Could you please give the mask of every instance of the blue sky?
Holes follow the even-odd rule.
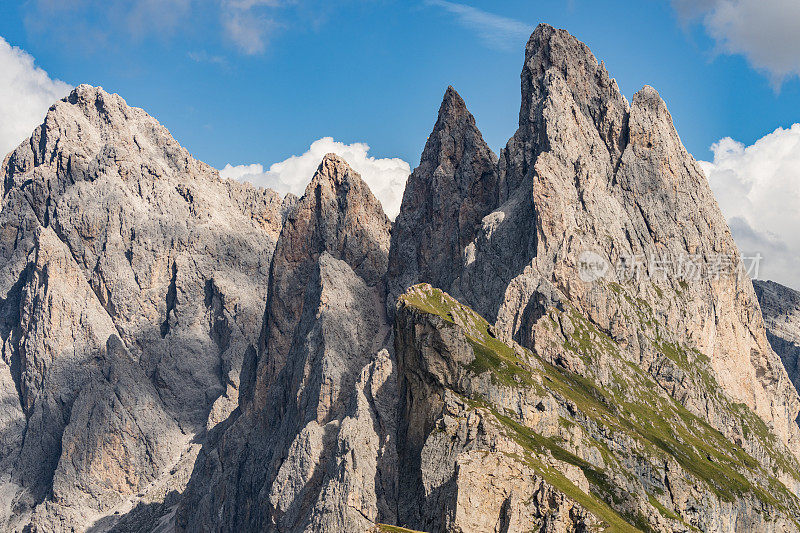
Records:
[[[527,38],[539,21],[565,28],[589,45],[629,98],[646,83],[655,87],[667,103],[685,146],[701,161],[742,251],[769,250],[785,266],[768,271],[768,276],[800,287],[800,271],[792,264],[800,251],[800,214],[790,223],[763,220],[764,209],[788,216],[800,200],[800,128],[788,129],[800,120],[800,3],[795,0],[478,1],[414,0],[29,0],[0,3],[0,35],[8,44],[0,51],[39,66],[36,76],[77,84],[101,85],[158,118],[194,156],[218,168],[233,165],[230,176],[279,187],[290,171],[302,173],[302,180],[286,184],[285,190],[300,191],[317,153],[336,146],[367,162],[360,172],[372,175],[371,187],[383,179],[394,179],[401,193],[406,169],[415,167],[447,86],[452,84],[464,98],[491,148],[498,152],[516,129],[519,106],[519,77]],[[67,86],[56,83],[33,99],[43,80],[20,84],[3,78],[4,58],[0,56],[0,120],[0,139],[11,123],[20,126],[9,135],[19,143],[42,118],[47,102]],[[28,122],[14,118],[22,108],[35,110]],[[367,157],[398,158],[403,160],[367,161]],[[775,170],[762,176],[765,166]]]
[[[466,5],[519,22],[527,31],[498,36],[493,43],[437,2],[368,0],[271,2],[282,6],[254,5],[245,16],[248,20],[263,17],[263,49],[243,49],[228,33],[221,3],[166,0],[166,14],[154,8],[133,11],[121,2],[74,1],[72,9],[54,8],[59,2],[34,0],[20,3],[4,2],[0,8],[0,37],[30,53],[51,76],[73,85],[84,83],[100,85],[153,114],[197,157],[219,168],[227,163],[274,162],[304,151],[312,141],[327,135],[344,142],[366,141],[376,157],[398,156],[415,165],[432,124],[443,92],[450,83],[462,94],[492,149],[499,150],[516,128],[519,99],[519,79],[526,37],[539,21],[565,28],[589,45],[606,65],[628,98],[646,83],[655,86],[667,102],[686,147],[699,158],[709,158],[709,146],[726,135],[749,144],[774,128],[800,122],[800,84],[792,78],[776,92],[767,77],[751,68],[742,56],[719,54],[699,23],[684,24],[668,1],[544,1],[470,2]]]

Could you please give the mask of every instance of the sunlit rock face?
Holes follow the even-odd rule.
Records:
[[[151,116],[98,88],[81,86],[51,108],[42,126],[4,161],[0,239],[0,529],[15,531],[393,532],[389,524],[421,531],[630,531],[797,532],[800,518],[796,373],[795,294],[772,284],[752,284],[702,172],[680,142],[665,103],[649,86],[627,101],[587,47],[565,31],[540,24],[526,46],[518,130],[497,156],[488,148],[462,97],[448,87],[418,167],[409,178],[400,213],[393,225],[362,178],[337,155],[325,155],[300,198],[221,179],[215,170],[193,159]]]
[[[105,516],[126,513],[139,502],[162,501],[168,492],[182,490],[204,433],[229,415],[238,403],[240,370],[247,348],[258,343],[272,256],[285,212],[284,201],[274,193],[218,178],[216,170],[192,158],[153,117],[98,88],[82,85],[50,109],[43,124],[4,161],[0,246],[3,357],[0,366],[3,403],[0,429],[1,530],[20,528],[29,523],[44,530],[81,529]]]

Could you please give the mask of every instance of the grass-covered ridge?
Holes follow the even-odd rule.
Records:
[[[485,319],[444,292],[423,284],[416,287],[400,297],[401,301],[414,308],[429,314],[435,315],[452,324],[456,324],[462,328],[475,353],[475,358],[469,366],[474,373],[479,374],[491,370],[492,379],[507,385],[523,385],[536,386],[536,382],[531,379],[532,371],[529,364],[522,360],[511,346],[496,338],[489,323]]]
[[[425,533],[408,529],[402,527],[378,523],[375,527],[373,531],[375,533]]]
[[[576,354],[588,364],[584,376],[551,364],[529,350],[499,340],[486,320],[442,291],[426,286],[417,286],[400,298],[405,304],[419,311],[437,316],[447,322],[461,327],[473,349],[475,359],[465,367],[476,376],[490,372],[494,384],[506,387],[528,387],[557,398],[560,404],[568,404],[578,409],[575,415],[562,418],[564,425],[580,424],[613,469],[618,473],[624,470],[611,451],[611,445],[622,437],[637,448],[629,451],[656,462],[674,459],[691,478],[723,501],[730,502],[746,495],[755,497],[767,506],[792,516],[800,506],[800,501],[777,479],[743,449],[664,392],[651,376],[622,356],[616,343],[569,304],[563,310],[549,309],[547,317],[555,336],[563,319],[569,320],[572,333],[561,341],[562,348]],[[554,438],[546,438],[520,423],[518,414],[489,403],[482,397],[467,398],[475,408],[490,414],[526,452],[524,460],[549,483],[579,503],[608,525],[607,531],[633,531],[650,529],[646,519],[619,511],[609,473],[578,457]],[[670,342],[659,336],[656,341],[666,357],[683,367],[708,363],[703,354]],[[549,464],[540,459],[543,455],[578,466],[592,485],[590,492],[585,494]],[[745,425],[765,440],[764,447],[770,449],[774,438],[760,419],[743,406],[730,405],[743,419]],[[691,528],[674,510],[666,506],[657,491],[648,492],[649,503],[661,516]],[[602,357],[613,359],[615,372],[603,383],[593,375],[592,365]],[[710,394],[721,394],[714,377],[702,375]],[[641,317],[647,328],[657,328],[657,322],[645,307]]]
[[[686,373],[685,380],[693,382],[693,386],[704,391],[716,405],[734,416],[741,423],[743,437],[748,438],[750,434],[754,434],[773,463],[783,471],[797,476],[800,471],[800,465],[793,455],[780,444],[775,436],[767,427],[764,421],[745,405],[735,403],[723,393],[713,373],[709,357],[695,348],[681,345],[668,340],[669,334],[664,328],[651,306],[642,299],[634,297],[626,287],[617,283],[611,282],[606,285],[619,301],[625,300],[636,315],[639,323],[643,324],[642,334],[650,339],[664,357],[668,359],[678,368]],[[682,280],[679,284],[683,291],[689,286]],[[622,310],[623,314],[632,312]],[[679,291],[676,296],[682,296]]]

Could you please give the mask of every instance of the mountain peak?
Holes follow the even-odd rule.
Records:
[[[67,101],[74,104],[80,101],[87,101],[112,95],[106,91],[100,86],[93,86],[89,84],[81,84],[76,86],[65,99]],[[115,92],[115,96],[119,97]]]
[[[85,530],[88,518],[106,514],[128,496],[134,507],[152,486],[168,487],[190,467],[178,463],[187,439],[227,418],[238,402],[238,384],[244,350],[258,341],[275,238],[283,213],[278,195],[219,178],[212,168],[193,159],[153,117],[98,87],[81,85],[51,107],[43,123],[6,160],[1,169],[5,190],[0,209],[0,227],[9,229],[0,238],[0,316],[12,316],[22,340],[4,350],[3,361],[24,361],[15,375],[0,361],[0,434],[0,478],[13,480],[3,501],[21,501],[18,510],[0,505],[0,530]],[[5,421],[8,411],[17,417],[13,428]],[[15,309],[30,309],[30,322]]]
[[[129,106],[127,102],[118,94],[105,91],[102,87],[82,84],[74,88],[69,95],[53,106],[50,110],[59,115],[74,115],[78,111],[96,125],[109,125],[116,127],[131,119],[142,120],[146,118],[154,122],[158,122],[143,110]]]
[[[634,94],[632,101],[632,106],[637,105],[654,109],[662,109],[668,112],[666,104],[661,97],[658,91],[650,85],[646,85]]]
[[[388,251],[388,236],[390,223],[383,210],[380,203],[358,173],[340,156],[329,152],[323,158],[303,195],[298,202],[298,207],[291,219],[305,228],[299,233],[308,232],[315,236],[316,243],[312,247],[312,254],[327,250],[332,253],[341,246],[361,257],[363,252],[368,255],[374,251],[377,255],[384,255],[383,260],[376,259],[360,266],[367,268],[368,264],[381,263],[375,271],[357,272],[373,285],[385,270],[385,256]],[[355,241],[341,242],[346,237],[340,233],[346,230],[371,235],[365,242],[376,249],[369,252],[350,250],[357,245]],[[350,260],[357,271],[361,262],[342,250],[333,255],[339,259]],[[288,239],[290,233],[284,232],[284,241]],[[311,222],[313,227],[304,227]],[[281,249],[282,241],[277,245]]]
[[[521,75],[522,106],[520,112],[520,128],[528,132],[529,136],[536,137],[542,126],[542,111],[548,100],[552,100],[557,108],[565,109],[574,102],[577,109],[592,122],[611,153],[613,160],[620,156],[625,144],[625,122],[630,106],[619,90],[615,80],[609,76],[603,63],[599,63],[588,46],[563,29],[557,29],[545,24],[540,24],[533,33],[526,46],[525,62]]]
[[[532,34],[526,46],[526,65],[531,65],[531,61],[535,59],[535,64],[542,65],[544,71],[552,65],[564,70],[569,63],[588,63],[596,66],[598,62],[588,46],[563,29],[558,29],[542,22],[536,28]]]
[[[311,181],[311,185],[318,183],[321,180],[326,180],[335,184],[340,184],[357,174],[343,158],[334,153],[327,153],[323,158],[318,167]]]
[[[462,98],[451,85],[445,92],[436,123],[427,141],[419,165],[408,179],[400,213],[393,228],[390,268],[387,284],[390,295],[386,305],[393,306],[395,298],[409,286],[418,282],[428,282],[438,287],[449,288],[461,269],[463,248],[474,239],[482,218],[497,206],[497,158],[484,140]]]
[[[465,102],[456,90],[452,86],[448,86],[445,92],[439,111],[439,122],[448,117],[454,117],[466,115],[469,115]]]
[[[367,184],[363,180],[358,172],[351,167],[344,158],[334,153],[328,153],[322,159],[305,190],[304,194],[300,200],[301,202],[305,199],[312,202],[308,206],[316,206],[317,200],[310,200],[317,197],[342,204],[336,209],[341,209],[343,215],[346,210],[360,206],[367,209],[376,216],[385,217],[382,207]]]
[[[271,298],[267,308],[269,334],[263,352],[268,355],[259,358],[254,405],[259,409],[265,407],[267,384],[271,384],[285,364],[292,343],[294,330],[300,322],[303,309],[306,288],[321,254],[326,253],[335,259],[344,261],[354,273],[372,288],[382,280],[387,268],[391,224],[379,202],[359,175],[338,155],[330,153],[325,155],[304,193],[286,219],[276,246],[270,290]]]
[[[425,146],[421,159],[421,163],[427,162],[435,167],[441,164],[445,159],[450,159],[454,156],[460,157],[460,153],[453,153],[459,143],[459,139],[469,138],[471,143],[483,151],[492,152],[484,142],[481,134],[476,125],[475,118],[469,111],[463,99],[452,86],[448,86],[439,109],[437,120]]]

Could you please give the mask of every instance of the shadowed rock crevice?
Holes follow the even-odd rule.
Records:
[[[19,340],[22,334],[20,330],[20,320],[22,293],[24,287],[30,274],[30,269],[34,266],[30,263],[20,274],[18,280],[11,287],[4,298],[0,299],[0,340],[2,344],[2,361],[8,368],[9,375],[13,382],[13,386],[17,393],[20,408],[24,406],[21,378],[22,378],[22,363],[19,351]]]
[[[762,310],[767,330],[767,337],[772,347],[780,357],[785,368],[796,389],[800,390],[800,293],[794,290],[771,281],[754,280],[753,284]]]
[[[168,335],[170,328],[170,320],[171,314],[175,311],[177,295],[176,279],[177,275],[177,266],[174,261],[172,264],[172,274],[166,295],[166,316],[160,327],[160,333],[162,338],[164,338]]]

